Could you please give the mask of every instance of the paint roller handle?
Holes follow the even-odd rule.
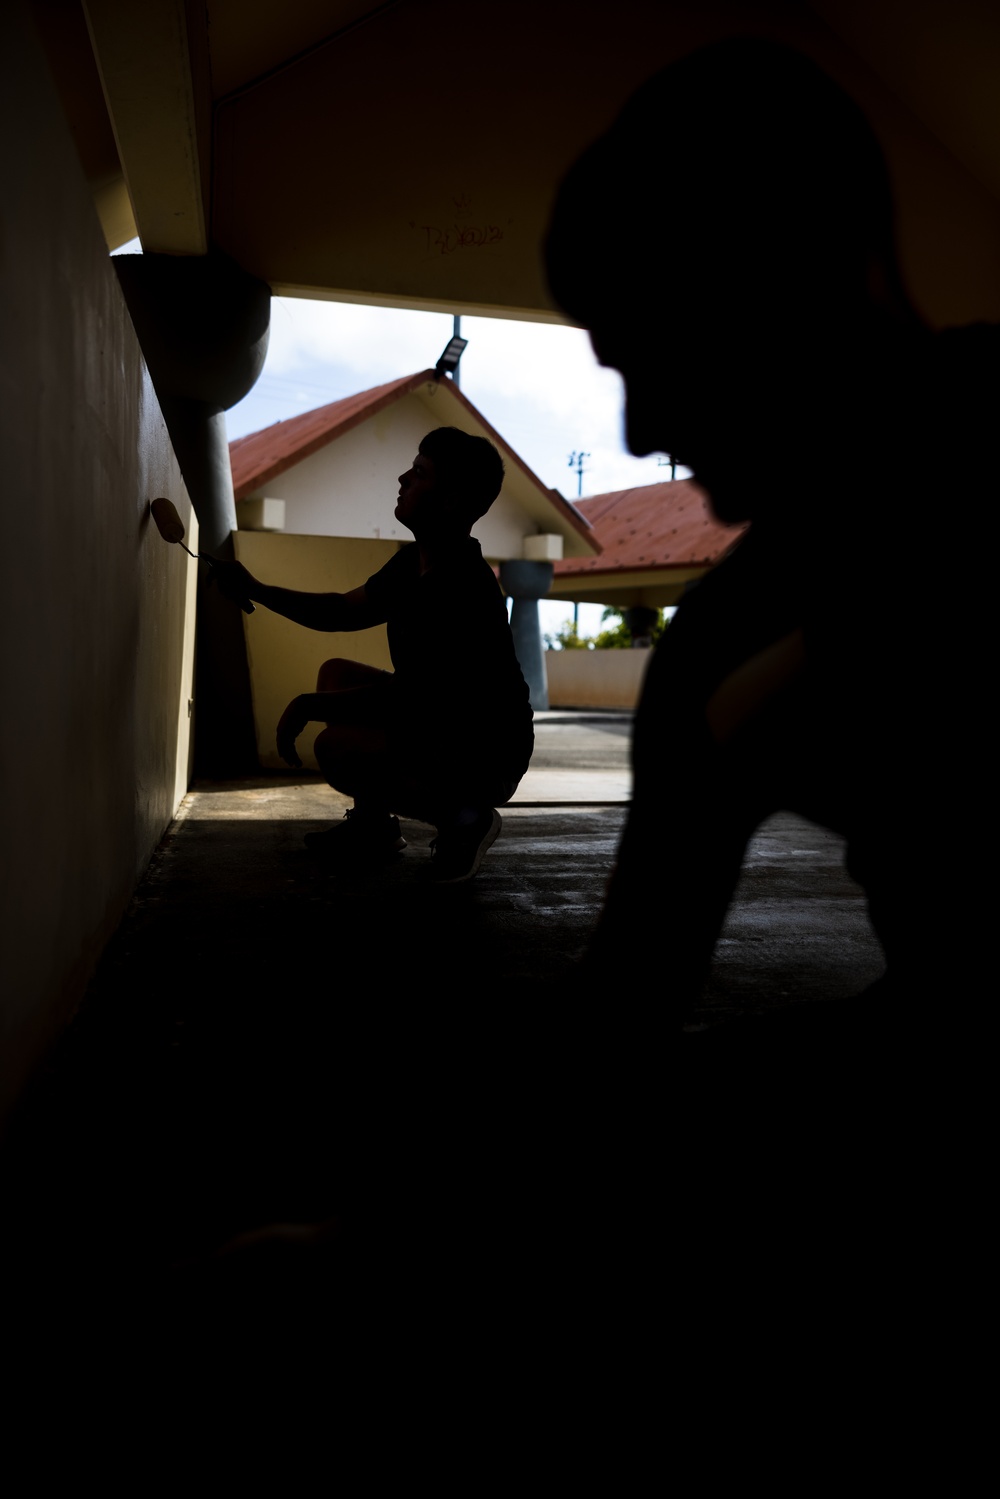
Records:
[[[184,544],[185,528],[173,503],[167,497],[158,497],[149,502],[150,513],[159,533],[164,540],[172,544],[179,544],[191,556],[208,563],[210,567],[210,581],[217,577],[216,568],[222,565],[216,558],[204,552],[194,553]],[[246,614],[255,613],[255,607],[248,597],[230,588],[222,590],[232,602],[237,602]]]
[[[238,580],[240,572],[249,576],[242,564],[234,562],[224,562],[205,553],[199,553],[198,557],[210,564],[210,581],[217,581],[225,596],[233,602],[238,603],[244,612],[249,615],[255,612],[255,606],[246,593],[241,591]]]

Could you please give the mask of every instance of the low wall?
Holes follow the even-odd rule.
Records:
[[[278,720],[291,699],[301,693],[315,691],[318,667],[327,659],[343,657],[391,670],[385,626],[351,633],[316,632],[302,627],[260,606],[244,618],[258,754],[262,768],[286,768],[276,752],[275,733]],[[234,534],[235,557],[261,582],[307,592],[347,592],[361,585],[399,549],[395,541],[239,531]],[[311,747],[323,725],[309,725],[296,745],[305,768],[319,769]]]
[[[263,769],[285,768],[275,749],[275,729],[282,712],[294,695],[315,690],[317,669],[328,658],[342,656],[385,669],[392,669],[384,626],[353,633],[329,633],[307,630],[259,606],[251,616],[244,616],[259,761]],[[235,556],[262,582],[311,592],[350,591],[379,569],[398,548],[395,541],[296,535],[247,531],[234,533]],[[637,705],[650,650],[576,650],[544,652],[550,708],[634,709]],[[321,726],[309,726],[297,744],[305,768],[319,769],[311,746]]]
[[[638,703],[645,671],[652,652],[648,649],[571,649],[545,652],[545,660],[550,708],[592,708],[634,710]]]

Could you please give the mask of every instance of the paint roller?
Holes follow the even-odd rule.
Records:
[[[160,497],[151,501],[149,507],[152,518],[162,538],[169,543],[178,544],[193,558],[207,562],[211,568],[219,560],[206,553],[195,553],[184,544],[185,528],[173,504],[168,498]],[[240,600],[241,606],[245,613],[250,614],[255,611],[255,605],[249,600]]]

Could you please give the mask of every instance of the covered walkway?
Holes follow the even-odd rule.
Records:
[[[297,773],[194,786],[158,851],[82,1007],[14,1120],[6,1148],[8,1170],[24,1195],[17,1217],[36,1257],[50,1244],[60,1257],[113,1259],[152,1274],[263,1223],[325,1218],[371,1169],[372,1154],[412,1138],[422,1119],[442,1109],[455,1140],[463,1134],[461,1100],[499,1083],[515,1117],[527,1074],[566,1062],[581,1021],[574,972],[598,913],[630,793],[628,714],[539,713],[534,761],[475,882],[442,890],[428,883],[430,828],[403,824],[409,847],[391,868],[347,879],[329,874],[302,845],[302,833],[336,817],[345,803],[317,779]],[[876,978],[882,966],[860,893],[843,871],[838,840],[790,817],[763,827],[753,846],[693,1037],[726,1032],[742,1017],[809,1006],[856,993]],[[610,1013],[641,1013],[652,1037],[663,976],[628,972],[607,1000]],[[680,856],[670,845],[665,800],[664,858]]]
[[[179,1463],[212,1442],[230,1471],[251,1476],[262,1444],[297,1430],[312,1448],[360,1441],[367,1462],[452,1464],[465,1494],[464,1461],[488,1453],[518,1469],[541,1426],[551,1461],[623,1465],[655,1448],[673,1380],[708,1421],[714,1347],[811,1360],[877,1324],[895,1361],[945,1335],[914,1313],[913,1292],[943,1260],[925,1217],[952,1225],[947,1264],[966,1259],[984,1145],[981,1098],[954,1066],[975,1053],[954,1031],[915,1058],[901,1027],[879,1034],[868,1011],[849,1003],[882,970],[860,893],[843,872],[838,840],[789,816],[768,823],[754,841],[697,1022],[685,1033],[683,1056],[660,1044],[656,1017],[667,974],[626,973],[605,1003],[583,1005],[574,981],[627,809],[629,716],[539,713],[535,759],[497,841],[471,885],[435,890],[426,881],[430,830],[405,823],[408,851],[382,875],[337,881],[307,855],[300,834],[330,819],[332,793],[300,773],[194,786],[155,857],[80,1010],[16,1115],[3,1150],[8,1284],[16,1286],[26,1343],[9,1345],[10,1366],[60,1372],[46,1408],[86,1418],[89,1441],[108,1427]],[[94,1353],[115,1364],[112,1380],[94,1377]],[[280,1448],[292,1475],[306,1450]],[[655,1347],[672,1363],[666,1372],[645,1362]]]

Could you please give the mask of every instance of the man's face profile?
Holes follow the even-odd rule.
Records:
[[[399,476],[399,493],[394,513],[397,519],[413,532],[432,515],[437,486],[434,462],[428,456],[418,453],[407,471]]]
[[[727,523],[743,523],[767,501],[785,456],[791,457],[797,435],[811,431],[816,380],[815,357],[802,342],[792,309],[761,298],[758,289],[732,278],[725,299],[688,270],[674,279],[681,290],[675,297],[663,294],[655,315],[635,323],[604,308],[596,309],[588,331],[597,362],[622,374],[625,442],[637,458],[660,452],[691,472],[695,481],[707,491],[716,518]]]
[[[660,339],[647,324],[634,334],[626,327],[615,329],[599,323],[590,329],[591,344],[599,364],[618,370],[623,380],[625,440],[629,451],[638,458],[654,453],[668,453],[676,462],[693,470],[711,440],[706,428],[705,391],[702,380],[696,377],[697,348],[678,348],[678,339],[670,335]]]

